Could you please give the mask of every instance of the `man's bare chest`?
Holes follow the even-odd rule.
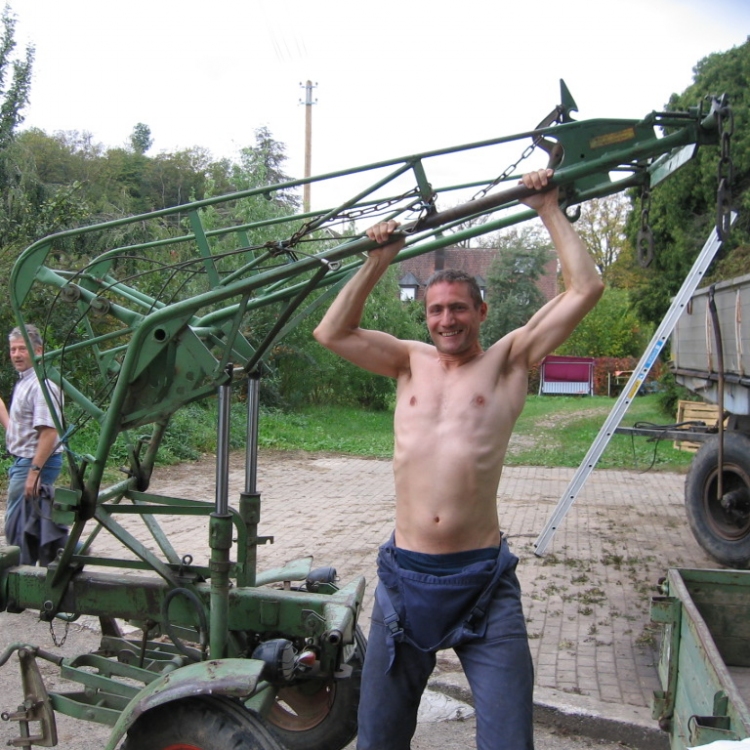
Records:
[[[438,367],[425,367],[413,370],[410,377],[399,383],[397,402],[397,418],[431,421],[435,424],[446,421],[483,421],[487,419],[497,419],[503,415],[505,401],[501,385],[494,374],[475,367],[470,370],[444,372]]]
[[[493,389],[477,387],[473,387],[465,389],[442,389],[432,384],[428,387],[413,390],[407,389],[399,400],[399,405],[403,406],[405,411],[415,416],[438,419],[467,417],[473,412],[478,416],[483,413],[492,412],[497,404],[496,394]]]

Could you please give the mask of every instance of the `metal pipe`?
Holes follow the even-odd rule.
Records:
[[[247,389],[247,413],[246,446],[245,489],[246,494],[255,494],[257,490],[257,464],[258,442],[259,412],[259,393],[260,375],[257,369],[248,374]]]
[[[721,503],[723,495],[724,439],[724,367],[723,346],[720,323],[715,302],[715,285],[711,285],[708,294],[708,303],[716,345],[718,379],[717,384],[718,429],[717,484],[717,500]]]
[[[238,558],[242,558],[244,562],[238,574],[238,585],[255,586],[257,578],[257,565],[258,525],[260,518],[260,496],[257,490],[257,472],[260,372],[256,369],[248,373],[247,388],[247,417],[245,471],[245,489],[240,499],[240,515],[245,525],[246,533],[246,543],[242,549],[238,549]]]
[[[226,368],[227,379],[219,388],[219,410],[217,430],[216,497],[215,511],[211,516],[209,527],[209,543],[211,551],[210,568],[211,573],[210,648],[210,655],[213,660],[225,657],[228,634],[228,615],[230,552],[232,544],[232,525],[228,502],[229,440],[231,395],[233,366],[229,363]]]
[[[218,407],[216,473],[216,492],[215,501],[216,513],[221,516],[228,514],[228,482],[229,460],[229,430],[233,365],[229,364],[226,368],[227,380],[224,384],[220,385],[218,391]]]

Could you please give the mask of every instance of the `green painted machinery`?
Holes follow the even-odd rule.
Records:
[[[670,750],[682,750],[723,740],[736,742],[750,736],[750,571],[670,569],[661,587],[663,595],[652,600],[652,620],[662,626],[658,671],[662,689],[655,692],[652,708],[654,717],[669,735]]]
[[[260,496],[256,489],[259,379],[270,353],[299,320],[330,300],[373,246],[362,231],[377,220],[397,218],[407,239],[400,260],[528,220],[535,215],[517,202],[526,194],[518,182],[524,158],[544,152],[542,166],[551,165],[566,208],[633,187],[651,188],[692,157],[699,146],[717,144],[728,107],[725,98],[709,100],[689,112],[653,112],[641,119],[573,121],[574,102],[563,82],[561,102],[537,127],[519,134],[405,157],[284,184],[264,185],[155,212],[82,227],[45,237],[21,253],[8,286],[17,322],[42,324],[46,352],[34,365],[39,376],[61,386],[66,408],[58,426],[65,445],[70,484],[56,488],[52,519],[70,526],[69,543],[47,569],[20,565],[18,548],[0,548],[0,606],[6,611],[38,610],[43,620],[70,620],[85,614],[102,619],[102,643],[98,652],[67,659],[20,641],[0,656],[1,664],[17,653],[25,686],[26,702],[3,717],[19,723],[17,746],[55,746],[55,711],[113,727],[108,748],[164,748],[186,740],[178,731],[191,732],[190,745],[210,750],[241,738],[244,747],[338,750],[355,734],[358,684],[365,643],[357,625],[365,584],[361,578],[339,586],[330,572],[313,571],[310,557],[271,571],[258,571]],[[174,413],[193,402],[217,396],[219,405],[216,497],[209,502],[149,493],[154,464]],[[248,409],[245,490],[231,504],[228,497],[229,415],[233,388],[242,390]],[[205,523],[211,558],[205,566],[178,555],[159,520],[163,515],[183,515]],[[314,195],[332,195],[328,207],[298,213],[283,198],[308,182]],[[46,688],[37,662],[58,664],[62,676],[81,685],[80,692],[64,694]],[[110,533],[130,552],[119,558],[95,555],[95,538]],[[477,164],[477,179],[453,185],[439,180],[456,164]],[[93,455],[77,449],[77,435],[85,423],[95,426],[99,439]],[[140,624],[143,637],[129,640],[119,632],[120,619]],[[108,483],[108,471],[125,456],[124,479]],[[46,321],[28,319],[41,305],[49,312]],[[226,730],[197,737],[207,724]],[[135,517],[144,535],[131,531]]]

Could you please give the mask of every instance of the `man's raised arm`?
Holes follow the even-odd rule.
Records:
[[[381,375],[396,377],[408,366],[408,345],[387,333],[359,328],[367,298],[405,243],[402,239],[369,252],[365,262],[338,295],[313,333],[318,342],[340,356],[363,368]],[[378,224],[367,231],[368,237],[377,242],[386,242],[398,225],[394,220]]]
[[[520,358],[526,366],[531,366],[553,351],[569,337],[575,328],[599,300],[604,290],[604,285],[593,261],[585,245],[559,206],[557,188],[531,196],[523,202],[538,213],[548,232],[559,257],[565,290],[535,313],[526,325],[514,332],[514,337],[511,349],[512,354]],[[543,191],[552,176],[552,170],[542,170],[524,175],[523,182],[528,187]]]

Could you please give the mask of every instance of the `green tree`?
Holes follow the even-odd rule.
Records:
[[[630,303],[628,290],[611,288],[606,289],[598,304],[579,324],[568,339],[556,350],[556,354],[585,357],[640,357],[646,346],[653,328],[650,324],[643,324]]]
[[[24,56],[20,59],[13,57],[16,46],[15,35],[16,19],[7,4],[0,18],[3,30],[0,39],[0,96],[2,100],[0,107],[0,150],[6,149],[14,137],[17,129],[23,120],[23,109],[28,104],[31,84],[32,69],[35,51],[33,46],[27,47]]]
[[[700,148],[695,159],[652,191],[649,217],[655,243],[655,256],[643,284],[633,291],[633,300],[642,318],[658,323],[663,319],[673,296],[681,286],[715,222],[716,206],[718,148]],[[679,95],[671,95],[668,110],[682,110],[700,103],[706,97],[728,93],[734,119],[734,132],[731,138],[731,159],[734,167],[733,204],[740,214],[729,241],[723,246],[721,258],[725,258],[750,241],[750,134],[750,41],[726,52],[712,54],[700,61],[694,69],[694,83]],[[638,212],[632,212],[627,230],[632,242],[641,222]]]
[[[292,180],[284,171],[284,164],[287,158],[285,145],[275,140],[267,127],[260,127],[255,130],[255,146],[243,148],[240,152],[240,160],[233,168],[232,181],[236,190],[241,190],[278,184]],[[272,200],[275,204],[284,209],[298,210],[301,204],[299,196],[293,190],[280,190]]]
[[[615,286],[623,280],[616,272],[616,263],[619,257],[628,250],[629,244],[626,233],[626,222],[631,206],[629,199],[621,193],[608,197],[591,199],[582,205],[581,215],[575,225],[598,269],[605,284]]]
[[[0,274],[7,279],[15,259],[22,248],[41,236],[58,230],[78,220],[85,213],[80,184],[72,180],[58,190],[49,190],[39,178],[31,153],[19,143],[18,129],[24,118],[23,111],[29,101],[34,53],[34,46],[29,46],[20,54],[16,54],[15,28],[16,20],[7,4],[0,18],[2,29],[0,33]],[[42,320],[48,308],[48,299],[30,299],[29,312],[37,320]],[[8,304],[0,307],[0,328],[7,333],[16,323]],[[7,394],[9,370],[2,368],[2,392]]]
[[[515,228],[497,237],[498,253],[488,272],[486,299],[488,306],[488,315],[480,334],[482,346],[486,348],[509,332],[525,324],[528,320],[544,303],[545,299],[536,282],[545,272],[545,266],[551,257],[551,244],[536,227],[528,226],[521,229]]]
[[[143,155],[150,149],[153,144],[153,140],[151,136],[151,131],[147,124],[141,123],[137,123],[134,128],[130,136],[130,145],[135,154]]]
[[[148,193],[151,210],[170,207],[204,197],[209,180],[215,180],[217,176],[220,181],[217,192],[224,193],[232,191],[225,179],[220,179],[226,170],[212,160],[209,152],[201,147],[170,153],[162,153],[148,160],[144,176],[144,188]]]
[[[92,134],[78,131],[58,132],[53,135],[49,135],[39,128],[32,128],[19,133],[16,141],[32,164],[28,166],[35,172],[40,182],[49,189],[64,186],[74,182],[87,183],[92,186],[98,181],[98,175],[94,167],[97,161],[101,159],[104,149],[102,145],[94,143]]]
[[[17,128],[23,120],[23,111],[29,100],[34,52],[33,46],[28,46],[21,58],[15,55],[16,46],[15,35],[16,19],[7,4],[0,18],[2,29],[0,37],[0,247],[6,252],[8,245],[21,236],[24,216],[30,209],[29,203],[39,203],[44,199],[38,192],[35,176],[24,170],[24,166],[14,146]]]

